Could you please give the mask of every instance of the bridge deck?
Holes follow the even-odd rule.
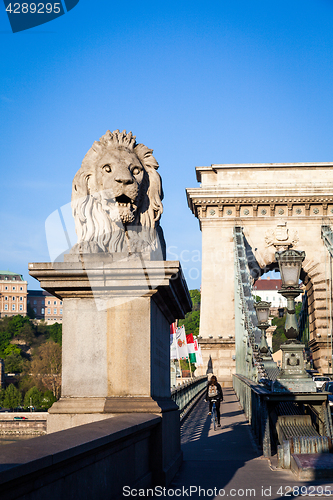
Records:
[[[245,416],[233,390],[224,388],[224,401],[221,405],[221,428],[214,432],[211,427],[211,417],[207,415],[208,411],[208,405],[202,398],[182,426],[182,447],[184,455],[184,461],[181,469],[170,487],[171,489],[182,488],[200,487],[206,490],[205,498],[220,498],[218,490],[223,489],[225,497],[278,499],[293,497],[287,486],[304,486],[302,498],[313,498],[317,491],[309,486],[329,485],[333,495],[333,480],[320,480],[313,482],[302,482],[296,479],[290,470],[276,470],[274,457],[270,460],[263,458],[259,453]],[[204,494],[197,492],[192,494],[190,498],[203,498]],[[206,491],[215,487],[217,492],[212,495]],[[326,494],[316,496],[322,498],[327,498]],[[186,492],[180,496],[186,499]],[[308,497],[305,493],[312,493]]]

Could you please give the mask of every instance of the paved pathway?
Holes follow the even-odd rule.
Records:
[[[274,461],[263,458],[259,453],[249,425],[233,390],[224,388],[224,401],[221,405],[221,428],[214,432],[211,427],[211,417],[207,415],[208,411],[208,404],[201,399],[182,426],[182,447],[184,455],[184,461],[180,471],[169,488],[173,491],[182,489],[180,497],[187,498],[187,492],[190,496],[190,486],[198,488],[198,492],[193,489],[190,498],[226,498],[287,499],[298,497],[296,488],[294,496],[288,487],[303,486],[303,490],[299,489],[299,498],[326,498],[333,495],[333,481],[325,480],[308,483],[298,481],[291,471],[285,470],[275,470]],[[321,494],[320,484],[324,489],[328,484],[332,491],[332,495]]]

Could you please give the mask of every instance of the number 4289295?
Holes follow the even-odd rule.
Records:
[[[33,14],[37,13],[43,14],[47,13],[48,14],[53,13],[57,14],[61,12],[61,3],[45,3],[47,4],[41,3],[14,3],[12,8],[12,3],[10,3],[5,10],[10,13],[21,14],[19,13],[25,14],[29,13]]]

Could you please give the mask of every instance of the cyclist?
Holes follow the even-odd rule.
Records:
[[[213,399],[215,402],[216,411],[217,417],[217,426],[221,428],[220,419],[220,404],[223,399],[223,394],[221,386],[218,382],[216,376],[213,374],[207,386],[206,393],[205,401],[209,401],[209,411],[208,415],[212,415],[211,414],[213,403]]]

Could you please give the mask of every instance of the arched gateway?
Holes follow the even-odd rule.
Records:
[[[233,228],[241,225],[245,237],[253,252],[253,258],[259,265],[259,272],[277,267],[275,260],[275,251],[289,246],[306,252],[301,276],[307,288],[309,309],[310,341],[315,367],[323,372],[332,372],[332,293],[330,256],[321,237],[321,227],[330,225],[333,218],[333,163],[285,163],[281,164],[245,164],[215,165],[195,168],[200,187],[187,189],[188,205],[199,220],[202,236],[202,292],[200,334],[205,367],[211,355],[215,372],[224,385],[231,384],[232,375],[235,371],[235,323],[234,290],[235,286]]]

